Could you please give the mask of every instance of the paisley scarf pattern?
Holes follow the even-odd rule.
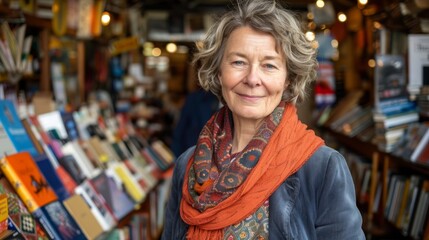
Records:
[[[238,154],[235,161],[231,162],[231,153],[233,133],[231,112],[225,107],[214,115],[213,119],[204,127],[200,135],[194,157],[194,162],[189,179],[188,189],[194,201],[193,207],[201,211],[214,206],[228,197],[246,180],[248,174],[257,163],[264,148],[281,119],[285,105],[283,101],[270,115],[266,117],[255,135],[245,148],[245,149]],[[198,191],[205,183],[212,183],[203,193]]]

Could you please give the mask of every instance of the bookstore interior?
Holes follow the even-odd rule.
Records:
[[[223,0],[26,0],[0,0],[0,239],[159,239],[163,228],[164,216],[175,159],[183,150],[186,132],[176,130],[188,96],[199,90],[194,69],[191,63],[193,53],[216,17],[235,1]],[[363,218],[363,228],[367,239],[429,239],[429,0],[277,0],[297,13],[307,38],[317,48],[319,65],[317,78],[307,99],[297,107],[301,120],[325,140],[326,144],[336,149],[345,157],[355,184],[356,201]],[[218,108],[209,102],[201,108]],[[186,123],[180,127],[192,128]]]

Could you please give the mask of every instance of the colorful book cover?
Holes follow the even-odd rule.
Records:
[[[8,206],[8,213],[9,217],[20,230],[27,240],[45,240],[49,239],[46,233],[43,228],[30,213],[10,183],[5,177],[4,175],[0,174],[0,194],[4,194],[7,196]]]
[[[18,194],[32,213],[39,208],[49,203],[57,200],[57,197],[54,191],[49,185],[47,181],[28,152],[19,152],[2,158],[0,162],[0,167],[6,177],[12,184]]]
[[[108,176],[105,172],[101,172],[101,173],[93,178],[89,181],[97,192],[102,196],[105,201],[107,206],[111,209],[116,219],[121,219],[131,212],[134,208],[135,204],[131,198],[119,187],[113,178]]]
[[[84,235],[79,227],[71,215],[67,211],[60,201],[54,201],[36,210],[33,214],[44,226],[51,235],[52,239],[75,240],[86,239]]]
[[[12,102],[9,100],[0,100],[0,120],[6,132],[14,146],[17,152],[21,152],[25,151],[29,152],[32,156],[36,156],[38,153],[21,122],[21,121]]]
[[[70,197],[69,193],[63,184],[61,180],[51,162],[46,155],[42,154],[34,158],[35,161],[48,183],[52,188],[55,192],[59,200],[62,201]]]

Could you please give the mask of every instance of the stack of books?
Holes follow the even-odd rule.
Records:
[[[375,124],[376,137],[379,148],[387,152],[391,152],[401,141],[401,137],[408,125],[419,121],[419,116],[416,103],[410,100],[407,88],[405,70],[405,64],[403,56],[399,55],[376,55],[375,82],[375,107],[373,117]]]

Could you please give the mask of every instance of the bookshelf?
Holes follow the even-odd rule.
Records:
[[[322,135],[327,139],[328,145],[338,149],[342,148],[353,153],[370,160],[371,167],[371,179],[369,185],[369,195],[368,202],[366,203],[357,202],[361,209],[364,220],[364,228],[368,237],[386,236],[387,235],[392,236],[396,235],[397,239],[415,239],[403,234],[402,230],[390,222],[383,214],[388,202],[389,192],[389,175],[392,171],[400,173],[406,176],[417,175],[424,179],[428,179],[429,173],[429,164],[425,164],[416,162],[411,162],[410,160],[379,149],[374,142],[364,141],[357,137],[352,137],[348,136],[343,133],[333,130],[328,127],[324,127],[320,130]],[[424,231],[427,231],[429,221],[427,213],[424,222]],[[376,203],[376,196],[379,186],[381,190],[380,195],[381,201]],[[376,211],[373,209],[375,204],[379,204]],[[361,183],[355,183],[356,185]]]
[[[50,91],[50,81],[49,58],[49,41],[51,25],[51,21],[47,19],[37,17],[31,14],[25,13],[18,9],[11,9],[8,7],[0,4],[0,12],[4,17],[6,22],[8,21],[10,16],[20,16],[23,18],[24,22],[31,31],[32,32],[38,33],[38,37],[40,42],[40,56],[43,56],[40,60],[40,75],[35,78],[39,78],[39,85],[41,91]],[[27,77],[23,77],[23,80],[30,79]]]

